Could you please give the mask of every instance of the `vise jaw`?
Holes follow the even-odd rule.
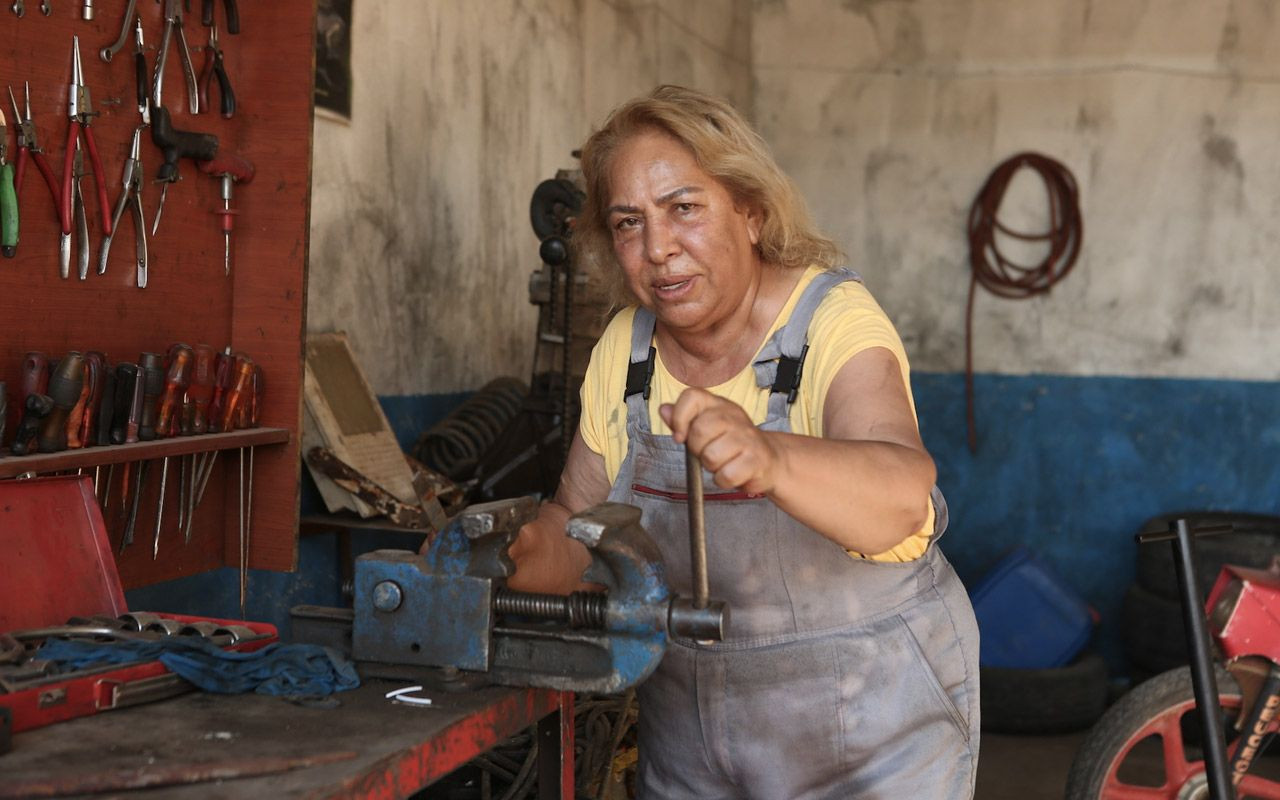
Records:
[[[700,610],[669,592],[660,551],[640,525],[640,510],[630,505],[602,503],[570,518],[565,533],[586,545],[593,558],[582,579],[605,586],[605,593],[581,592],[566,596],[521,593],[506,589],[505,582],[515,570],[507,551],[523,526],[537,515],[537,503],[530,497],[476,505],[465,510],[437,536],[426,554],[384,549],[363,555],[356,561],[352,653],[356,660],[484,672],[493,683],[595,693],[619,692],[643,680],[659,665],[669,635],[721,640],[729,610],[717,601]]]

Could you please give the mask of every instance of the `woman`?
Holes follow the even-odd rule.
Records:
[[[671,642],[658,671],[640,687],[640,796],[670,798],[971,797],[978,747],[978,632],[964,589],[933,542],[945,527],[945,505],[933,486],[936,470],[918,435],[904,349],[886,316],[852,273],[833,270],[836,248],[815,230],[793,185],[772,160],[762,140],[728,104],[684,88],[665,86],[614,111],[581,151],[588,200],[573,234],[581,256],[617,276],[631,306],[617,314],[596,346],[583,384],[581,420],[557,494],[513,545],[513,588],[561,592],[577,588],[590,555],[562,533],[568,515],[608,499],[641,507],[644,527],[661,547],[674,592],[690,593],[684,449],[692,450],[715,481],[705,503],[711,597],[728,601],[733,616],[724,643]]]

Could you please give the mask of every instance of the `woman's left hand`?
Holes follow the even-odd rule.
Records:
[[[664,421],[671,428],[675,440],[685,444],[699,459],[704,467],[713,473],[716,486],[727,489],[741,489],[750,493],[763,494],[773,489],[780,467],[780,452],[771,445],[767,434],[754,425],[745,411],[735,403],[716,396],[701,388],[686,388],[675,403],[661,405],[659,411]]]

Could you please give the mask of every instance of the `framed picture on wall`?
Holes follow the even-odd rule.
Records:
[[[316,33],[316,45],[315,104],[318,112],[329,112],[321,115],[349,121],[351,117],[351,25],[353,0],[317,0]]]

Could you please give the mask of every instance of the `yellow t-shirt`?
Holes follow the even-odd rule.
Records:
[[[806,357],[797,398],[789,411],[792,432],[822,437],[823,401],[836,374],[849,358],[868,348],[885,347],[897,358],[914,415],[915,409],[909,382],[909,365],[901,340],[884,311],[861,283],[847,280],[833,288],[816,309],[809,331],[810,348]],[[610,485],[615,481],[627,452],[625,385],[635,307],[618,312],[594,347],[581,390],[580,431],[587,446],[603,457]],[[753,367],[749,364],[732,379],[706,390],[740,405],[757,425],[766,420],[769,390],[758,388]],[[651,428],[658,435],[671,434],[657,410],[662,403],[674,403],[686,386],[669,373],[658,351],[648,402]],[[869,557],[881,561],[912,561],[924,553],[934,526],[934,511],[931,503],[928,518],[920,530],[887,552]],[[804,290],[823,269],[809,266],[761,343],[761,347],[789,317]]]

